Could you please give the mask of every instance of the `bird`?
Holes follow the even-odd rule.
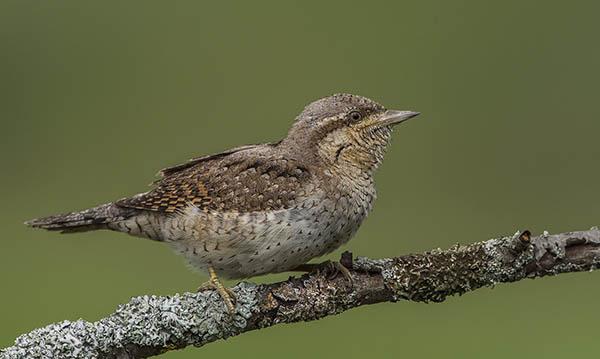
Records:
[[[65,233],[72,233],[96,230],[111,230],[166,243],[185,258],[193,268],[208,272],[210,278],[199,290],[215,289],[220,294],[228,311],[235,312],[235,295],[223,285],[220,278],[241,279],[265,274],[316,268],[309,261],[334,251],[352,238],[371,210],[376,197],[374,173],[382,162],[395,126],[417,116],[419,112],[391,110],[364,96],[341,93],[319,99],[307,105],[295,119],[286,136],[278,142],[240,146],[220,153],[194,158],[182,164],[163,169],[149,191],[84,210],[26,221],[27,226]],[[339,263],[334,266],[345,274],[350,272]]]

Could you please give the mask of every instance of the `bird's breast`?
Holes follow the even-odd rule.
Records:
[[[174,218],[165,227],[168,233],[163,233],[175,250],[187,257],[191,265],[202,270],[212,265],[220,275],[232,278],[250,277],[261,274],[286,271],[332,251],[348,241],[355,233],[371,208],[375,196],[374,192],[364,191],[327,193],[323,191],[318,191],[289,209],[243,213],[231,212],[204,212],[191,208],[183,214]]]

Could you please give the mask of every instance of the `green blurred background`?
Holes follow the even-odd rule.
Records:
[[[377,178],[380,200],[354,240],[345,247],[357,255],[384,257],[483,240],[523,229],[554,232],[583,229],[600,224],[598,180],[600,176],[599,31],[598,2],[472,1],[321,2],[79,1],[42,1],[4,0],[0,2],[0,154],[2,158],[0,239],[0,347],[9,346],[19,334],[62,319],[98,320],[135,295],[189,292],[206,278],[188,270],[183,261],[162,244],[108,232],[62,235],[27,229],[21,222],[29,218],[87,207],[145,190],[158,169],[190,158],[242,144],[274,140],[284,136],[294,117],[308,102],[335,92],[351,92],[374,98],[389,107],[422,111],[422,117],[400,128]],[[316,322],[277,326],[202,347],[164,354],[164,358],[220,357],[302,358],[311,357],[409,357],[488,358],[527,357],[561,358],[597,355],[597,298],[600,293],[600,273],[580,273],[483,289],[439,304],[398,303],[364,307]],[[287,278],[283,275],[254,278],[261,283]]]

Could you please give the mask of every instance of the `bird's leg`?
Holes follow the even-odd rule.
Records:
[[[349,283],[351,287],[353,285],[353,281],[352,276],[350,270],[341,263],[340,262],[327,260],[321,263],[306,263],[299,266],[293,269],[293,271],[308,272],[315,272],[319,273],[322,272],[329,278],[334,278],[340,273]]]
[[[213,267],[209,266],[208,268],[209,274],[209,280],[203,284],[198,288],[198,291],[215,290],[217,291],[223,300],[230,314],[235,314],[235,306],[236,298],[234,293],[228,288],[223,285],[219,279]]]

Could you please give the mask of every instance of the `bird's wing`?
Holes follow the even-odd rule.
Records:
[[[187,162],[170,167],[165,168],[159,171],[159,174],[161,178],[165,177],[194,166],[202,162],[208,161],[216,159],[241,151],[258,147],[260,145],[246,145],[234,148],[233,148],[220,153],[214,154],[209,155],[191,159]]]
[[[183,210],[192,205],[204,211],[212,210],[246,212],[274,209],[289,208],[301,197],[305,195],[305,185],[311,177],[309,170],[297,161],[264,150],[268,145],[259,145],[242,147],[218,154],[196,159],[184,164],[161,171],[163,178],[156,182],[155,187],[151,191],[117,201],[118,206],[145,210],[170,213]]]

